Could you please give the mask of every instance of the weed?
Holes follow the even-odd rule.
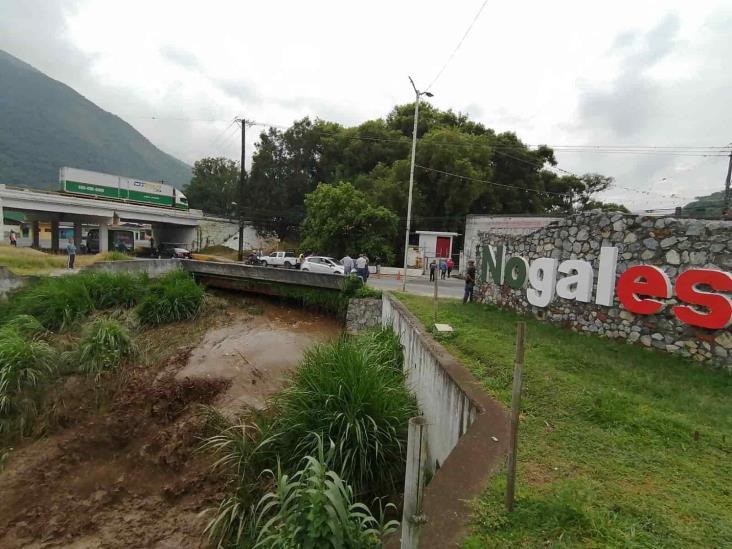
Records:
[[[274,406],[278,413],[275,423],[275,431],[279,434],[278,447],[287,467],[292,470],[304,456],[315,454],[318,437],[338,441],[330,466],[360,493],[387,487],[391,489],[400,485],[404,468],[408,419],[416,414],[416,403],[405,387],[403,374],[390,363],[382,363],[381,354],[374,351],[374,340],[363,342],[357,339],[342,338],[336,342],[315,346],[306,352],[301,366],[295,374],[292,384],[274,399]]]
[[[16,293],[9,302],[6,314],[13,316],[24,314],[35,317],[46,329],[53,331],[67,328],[78,319],[87,315],[94,310],[94,302],[90,296],[83,277],[75,276],[44,278],[31,286]]]
[[[119,261],[130,260],[129,256],[121,252],[117,251],[106,252],[102,253],[100,259],[104,261]]]
[[[17,330],[5,329],[0,340],[0,434],[6,435],[15,429],[22,435],[27,433],[37,413],[37,407],[40,396],[40,388],[51,376],[55,369],[53,350],[44,342],[26,339]]]
[[[177,271],[170,273],[150,286],[149,291],[136,310],[140,323],[147,326],[152,326],[194,318],[202,308],[204,293],[202,288],[186,273]]]
[[[45,332],[45,329],[41,323],[34,317],[26,314],[22,314],[14,317],[0,326],[0,338],[3,332],[13,331],[25,337],[35,337]]]
[[[76,276],[82,280],[87,289],[96,309],[101,310],[118,307],[131,307],[141,301],[145,294],[148,283],[147,275],[136,275],[125,273],[86,272]]]
[[[129,333],[118,321],[111,319],[99,319],[86,327],[77,351],[72,354],[79,371],[87,375],[92,375],[98,380],[105,372],[117,369],[122,362],[134,356],[136,350]]]

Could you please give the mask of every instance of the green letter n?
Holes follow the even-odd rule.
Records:
[[[500,285],[503,283],[504,269],[504,248],[502,244],[495,248],[487,244],[484,248],[482,260],[482,268],[483,280],[488,281],[488,276],[496,284]]]

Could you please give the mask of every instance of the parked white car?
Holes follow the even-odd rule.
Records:
[[[260,261],[263,266],[275,267],[279,266],[287,268],[296,268],[299,263],[299,259],[295,256],[293,252],[286,252],[280,251],[278,252],[273,252],[269,255],[260,257]]]
[[[302,271],[308,271],[318,273],[323,273],[343,275],[344,271],[343,265],[333,258],[320,256],[311,256],[304,259],[300,267]]]

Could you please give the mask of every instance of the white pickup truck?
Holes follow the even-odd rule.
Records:
[[[278,251],[280,252],[273,252],[269,255],[260,257],[260,261],[263,266],[270,266],[275,267],[279,266],[287,268],[299,268],[299,258],[292,252]]]

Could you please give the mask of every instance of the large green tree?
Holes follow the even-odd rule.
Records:
[[[347,182],[342,182],[334,185],[321,184],[312,192],[305,196],[306,215],[302,225],[302,233],[301,248],[315,253],[331,255],[339,258],[348,253],[352,255],[366,253],[371,257],[380,256],[390,263],[394,258],[393,241],[397,235],[398,219],[393,212],[381,206],[376,206],[369,201],[366,195]]]
[[[183,190],[187,197],[192,208],[201,209],[206,213],[228,216],[234,214],[236,209],[232,202],[238,202],[240,169],[238,163],[222,157],[215,158],[204,158],[195,162],[193,168],[193,176],[189,184],[185,186]]]

